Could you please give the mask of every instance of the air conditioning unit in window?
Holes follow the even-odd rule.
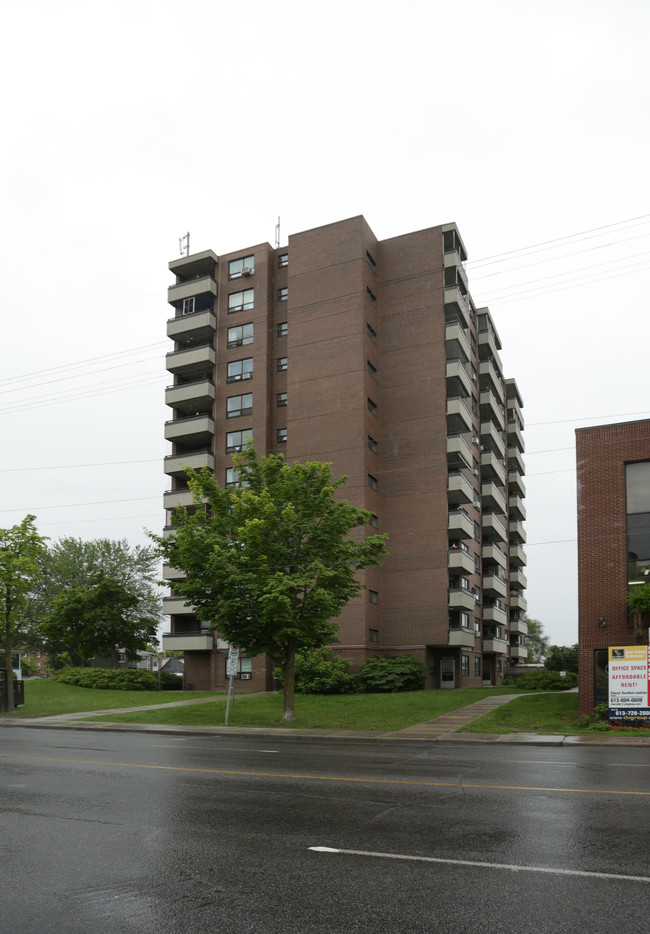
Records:
[[[480,476],[479,475],[479,471],[476,467],[473,471],[473,475],[476,477]]]
[[[251,680],[251,672],[241,672],[240,675],[240,679],[243,680]]]
[[[252,275],[253,275],[254,269],[251,267],[244,267],[243,266],[241,275],[244,277],[248,277]]]
[[[247,372],[242,374],[241,379],[243,380],[247,380],[252,378],[253,374],[252,372]]]

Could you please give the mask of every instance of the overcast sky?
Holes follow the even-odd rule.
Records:
[[[4,293],[0,370],[0,526],[10,526],[32,511],[44,535],[125,538],[136,544],[163,525],[164,386],[171,381],[165,371],[168,261],[178,256],[178,238],[190,230],[192,252],[212,248],[217,254],[272,239],[280,214],[284,244],[289,234],[362,213],[380,240],[455,220],[469,251],[470,288],[477,303],[489,305],[502,341],[505,375],[518,380],[526,417],[529,615],[541,619],[554,644],[577,642],[575,427],[648,417],[648,304],[650,257],[648,0],[490,0],[306,3],[133,0],[112,3],[26,0],[4,4],[0,75],[3,91],[1,262]]]

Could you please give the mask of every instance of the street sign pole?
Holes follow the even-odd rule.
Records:
[[[231,695],[234,703],[234,678],[238,669],[239,647],[230,645],[228,652],[227,665],[226,672],[229,678],[229,683],[225,716],[225,726],[228,726],[229,709],[231,700]]]

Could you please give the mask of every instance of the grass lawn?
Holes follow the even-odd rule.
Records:
[[[30,718],[124,707],[141,706],[214,696],[213,692],[147,691],[125,691],[92,689],[66,685],[51,679],[25,680],[25,705],[17,709],[14,714],[10,715],[12,719]]]
[[[530,732],[572,734],[589,734],[600,732],[588,729],[578,722],[578,693],[563,693],[561,694],[538,694],[520,697],[463,727],[458,731],[488,734],[502,734],[524,732]],[[620,735],[650,736],[650,730],[625,729],[609,731]]]
[[[296,695],[295,708],[297,721],[293,724],[282,724],[282,694],[241,695],[230,705],[229,726],[378,731],[395,731],[431,719],[447,712],[475,702],[490,694],[513,694],[513,687],[461,689],[453,691],[421,691],[391,694],[332,695],[328,696]],[[225,717],[225,696],[214,702],[188,707],[110,715],[91,719],[109,722],[211,726],[223,726]]]

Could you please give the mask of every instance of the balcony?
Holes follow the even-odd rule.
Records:
[[[524,549],[520,546],[511,544],[509,550],[509,556],[510,566],[516,568],[527,565],[527,558]]]
[[[483,638],[483,654],[506,654],[508,647],[508,643],[506,639],[493,637]]]
[[[483,623],[490,622],[503,626],[507,625],[507,612],[505,606],[499,606],[495,604],[484,604],[483,609]]]
[[[493,542],[492,544],[484,545],[482,553],[484,562],[492,562],[498,565],[505,570],[508,566],[508,559],[506,553],[495,544]]]
[[[497,428],[490,420],[486,422],[481,422],[480,429],[481,444],[485,446],[488,450],[492,450],[498,457],[505,457],[505,445],[502,435]]]
[[[474,523],[466,513],[460,509],[458,509],[448,513],[448,532],[450,537],[463,539],[474,537]]]
[[[480,392],[480,405],[481,421],[491,420],[500,430],[504,430],[505,420],[505,415],[504,408],[499,402],[492,390],[488,388]]]
[[[164,597],[162,603],[163,604],[162,611],[164,615],[193,615],[195,611],[192,606],[179,597]]]
[[[498,597],[505,598],[508,592],[506,581],[494,574],[484,574],[482,581],[482,585],[484,594]]]
[[[519,521],[511,521],[509,525],[509,529],[510,543],[518,545],[525,544],[527,537],[523,523]]]
[[[476,600],[472,591],[459,588],[449,589],[448,600],[448,605],[450,610],[455,611],[466,611],[473,614],[476,608]]]
[[[511,493],[515,493],[522,497],[526,497],[526,488],[521,474],[518,469],[513,468],[508,470],[508,488]]]
[[[473,486],[465,475],[460,471],[453,471],[448,474],[447,491],[448,503],[456,505],[471,503],[474,501],[475,491]]]
[[[450,628],[448,635],[448,645],[450,646],[463,647],[473,649],[475,644],[475,633],[471,630],[458,627],[459,628]]]
[[[167,387],[165,394],[165,404],[181,412],[186,412],[194,414],[198,412],[211,412],[216,395],[214,383],[209,378]]]
[[[471,318],[468,299],[463,294],[457,285],[444,288],[445,321],[448,323],[458,322],[464,329],[469,329],[471,322]]]
[[[482,516],[482,525],[483,533],[492,536],[505,543],[508,535],[506,528],[502,521],[493,513],[486,513],[484,512]]]
[[[197,346],[193,346],[166,354],[166,367],[168,371],[183,378],[206,378],[212,374],[216,360],[215,352],[212,346],[208,343]]]
[[[214,456],[210,450],[199,450],[197,451],[191,451],[181,454],[175,454],[166,456],[164,460],[164,471],[166,475],[177,477],[184,477],[187,467],[197,471],[206,467],[214,472]]]
[[[163,651],[212,651],[214,644],[214,638],[212,632],[197,631],[197,632],[164,633],[162,637],[162,645]]]
[[[448,397],[446,403],[447,430],[452,433],[468,432],[472,431],[472,416],[471,412],[461,397]]]
[[[448,566],[449,570],[471,574],[475,573],[474,559],[470,553],[459,548],[449,549],[448,556]]]
[[[194,505],[194,496],[191,490],[187,489],[183,490],[173,490],[164,492],[163,503],[165,509],[171,509],[179,507],[185,507]]]
[[[447,324],[445,328],[445,349],[447,359],[458,359],[468,363],[472,356],[470,345],[460,324],[456,323]]]
[[[168,562],[164,562],[162,568],[162,574],[163,580],[169,581],[171,582],[185,579],[186,575],[184,571],[171,567]]]
[[[515,494],[510,494],[508,500],[508,509],[510,520],[516,520],[525,521],[526,517],[526,510],[521,497]]]
[[[471,392],[471,380],[463,364],[460,360],[448,360],[446,364],[446,395],[451,398],[459,396],[465,398],[469,396]]]
[[[519,426],[516,422],[508,419],[507,426],[507,434],[508,446],[516,447],[519,451],[523,453],[525,449],[525,443]]]
[[[517,470],[520,474],[525,475],[525,465],[520,452],[516,447],[509,446],[507,451],[508,465],[509,470]]]
[[[527,589],[527,578],[523,571],[517,568],[518,569],[511,569],[510,574],[510,585],[514,588],[521,590]]]
[[[168,291],[168,302],[175,306],[180,306],[184,299],[208,294],[217,297],[217,285],[215,280],[209,275],[199,277],[190,279],[169,286]]]
[[[504,467],[500,460],[490,451],[481,453],[481,474],[482,480],[493,479],[505,488],[506,476],[506,472]]]
[[[501,488],[491,481],[482,483],[481,490],[481,496],[483,508],[500,513],[506,513],[506,501]]]
[[[504,400],[503,381],[501,376],[497,369],[491,360],[482,360],[479,364],[480,388],[482,392],[490,390],[502,404]]]
[[[201,343],[210,341],[216,330],[217,321],[213,311],[205,310],[188,314],[184,314],[168,319],[167,324],[167,336],[175,341]]]
[[[448,464],[452,468],[460,464],[469,468],[472,462],[473,457],[473,453],[472,449],[463,436],[459,434],[448,434],[446,443]]]
[[[216,271],[219,258],[212,250],[206,250],[187,256],[182,256],[169,262],[168,266],[169,270],[177,276],[180,280],[184,282],[207,276],[216,279]]]
[[[517,592],[515,593],[511,592],[509,597],[510,609],[513,610],[520,610],[525,613],[527,610],[527,601],[524,596],[523,592]]]
[[[205,415],[187,417],[170,420],[165,423],[165,439],[169,441],[193,445],[198,448],[210,445],[215,433],[215,423],[211,416]]]
[[[501,347],[501,343],[498,337],[491,329],[479,330],[478,339],[479,360],[485,360],[491,357],[496,361],[497,368],[502,371],[502,366],[499,354]]]
[[[527,636],[528,632],[527,622],[520,620],[511,620],[509,628],[510,628],[510,633],[525,636]]]
[[[510,657],[515,660],[524,661],[528,658],[528,648],[524,646],[520,645],[510,645]]]

